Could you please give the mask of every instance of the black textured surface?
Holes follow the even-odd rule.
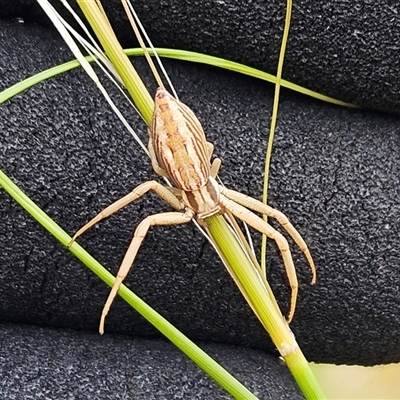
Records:
[[[298,251],[294,251],[301,284],[298,310],[292,326],[300,345],[310,360],[368,365],[400,361],[398,285],[399,223],[399,118],[373,112],[345,110],[283,91],[271,174],[270,203],[286,213],[305,237],[316,261],[319,275],[318,285],[310,288],[307,266]],[[71,234],[98,211],[144,180],[154,177],[149,164],[106,106],[97,91],[81,71],[74,71],[44,83],[3,105],[0,114],[1,147],[0,156],[1,167],[47,212]],[[241,298],[227,274],[203,238],[190,225],[185,227],[153,229],[143,246],[127,284],[193,339],[239,344],[272,350],[270,342]],[[0,191],[0,281],[0,314],[3,321],[96,331],[107,289],[69,254],[39,227],[4,193]],[[223,162],[221,176],[226,185],[256,197],[260,195],[263,157],[273,90],[271,86],[227,72],[176,62],[168,62],[167,67],[182,99],[196,111]],[[52,30],[2,21],[0,32],[0,86],[4,88],[26,76],[70,57],[62,42]],[[106,266],[115,272],[124,253],[134,228],[144,215],[167,208],[153,196],[148,196],[85,235],[80,242]],[[108,333],[155,335],[154,331],[119,300],[113,307],[106,328]],[[271,284],[285,308],[289,294],[279,256],[270,240]],[[140,122],[132,115],[132,120],[143,138],[147,135]]]
[[[395,0],[352,0],[321,2],[310,0],[294,1],[292,22],[283,76],[287,79],[314,90],[373,109],[400,112],[400,67],[398,54],[400,50],[400,4]],[[135,2],[136,9],[155,44],[160,46],[193,50],[234,60],[274,73],[276,69],[286,2],[281,0],[266,1],[262,0],[246,2],[240,0],[206,1],[180,1],[162,0],[156,1]],[[14,17],[18,16],[48,24],[47,19],[33,0],[0,0],[0,17]],[[118,0],[105,0],[104,5],[116,30],[126,46],[134,44],[132,33]],[[52,2],[62,11],[57,0]]]
[[[11,400],[18,399],[168,399],[230,399],[231,397],[222,390],[203,372],[169,343],[161,341],[129,338],[117,335],[101,337],[96,334],[12,325],[0,324],[0,335],[2,339],[2,345],[0,349],[0,398]],[[234,347],[208,344],[201,346],[261,399],[302,399],[295,387],[287,368],[275,358],[253,350]]]

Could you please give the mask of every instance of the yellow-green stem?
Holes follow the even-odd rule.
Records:
[[[150,125],[154,108],[154,102],[142,80],[132,65],[131,62],[124,52],[113,31],[106,16],[94,1],[76,0],[81,8],[85,16],[113,65],[121,77],[134,102],[147,124]]]
[[[307,399],[321,399],[325,398],[320,387],[313,374],[306,359],[299,348],[294,336],[285,320],[277,308],[273,298],[269,294],[266,286],[258,270],[252,263],[223,217],[220,215],[215,215],[206,219],[208,231],[214,241],[217,248],[223,258],[226,262],[231,274],[240,282],[240,286],[244,296],[264,327],[270,335],[272,340],[287,364],[303,393]]]

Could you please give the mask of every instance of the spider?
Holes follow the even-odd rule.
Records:
[[[165,89],[160,87],[156,90],[154,111],[151,129],[149,131],[149,150],[153,169],[158,175],[168,178],[175,185],[170,189],[153,180],[142,183],[128,194],[107,207],[75,233],[68,246],[70,246],[84,232],[98,222],[138,199],[151,189],[176,211],[150,215],[139,223],[119,269],[113,286],[102,311],[99,330],[103,334],[105,319],[122,282],[127,275],[134,261],[140,246],[151,226],[174,225],[185,224],[195,219],[201,224],[206,224],[206,218],[218,213],[229,212],[252,227],[275,241],[281,253],[291,289],[291,303],[288,319],[289,323],[293,317],[297,299],[298,283],[295,269],[288,243],[284,236],[257,215],[253,211],[276,219],[292,238],[308,260],[312,273],[312,283],[316,283],[316,272],[313,260],[304,240],[283,213],[257,200],[236,191],[228,189],[217,183],[216,178],[221,162],[217,157],[211,162],[214,146],[207,141],[201,125],[191,109],[168,93]]]

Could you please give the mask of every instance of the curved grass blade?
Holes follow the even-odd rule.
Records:
[[[233,71],[272,83],[276,83],[276,76],[245,65],[220,58],[189,51],[164,48],[156,48],[157,53],[162,57],[203,64]],[[43,71],[33,76],[27,78],[6,89],[1,93],[0,100],[0,104],[29,88],[45,80],[81,66],[77,60],[72,60],[67,62]],[[297,85],[286,80],[282,79],[281,86],[313,98],[336,105],[352,108],[359,108],[359,106],[349,103],[344,102]],[[143,56],[144,52],[139,48],[125,49],[124,52],[129,56]],[[84,58],[89,62],[93,62],[93,57],[87,56]],[[148,52],[152,55],[152,50],[148,48]]]

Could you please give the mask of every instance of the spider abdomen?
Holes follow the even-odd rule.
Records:
[[[205,135],[201,125],[194,113],[185,105],[173,97],[164,88],[158,88],[155,97],[155,106],[151,132],[153,148],[159,165],[166,171],[176,187],[187,192],[198,190],[207,184],[210,174],[210,163]]]

